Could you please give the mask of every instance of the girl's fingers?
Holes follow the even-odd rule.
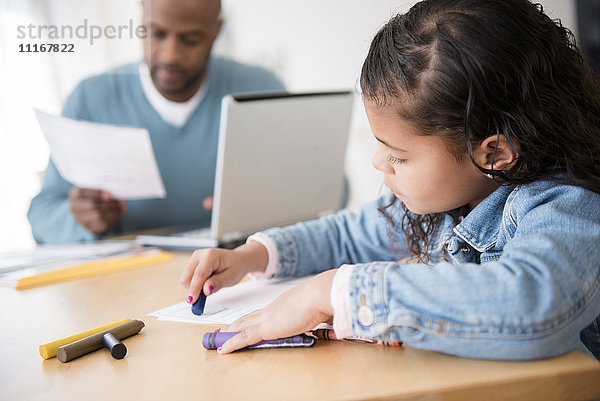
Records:
[[[187,266],[183,270],[180,276],[180,282],[188,291],[189,289],[190,283],[193,275],[199,262],[199,251],[195,251],[189,261]]]
[[[188,294],[192,297],[189,301],[189,303],[194,303],[199,297],[200,293],[203,289],[204,284],[207,278],[211,275],[212,269],[206,268],[206,266],[199,265],[195,270],[192,277],[188,290]],[[204,294],[207,295],[207,293]]]
[[[222,345],[217,351],[222,354],[227,354],[250,345],[255,344],[263,340],[251,327],[247,329],[242,331],[238,334],[231,338]]]
[[[180,280],[181,284],[188,290],[188,294],[192,298],[187,302],[192,303],[196,301],[208,277],[214,272],[218,270],[221,262],[219,257],[217,254],[219,250],[210,249],[206,250],[198,250],[194,252],[190,261],[182,273]]]
[[[261,309],[250,313],[236,320],[229,326],[223,329],[224,332],[241,332],[227,341],[218,351],[221,353],[229,353],[247,346],[255,344],[263,339],[255,335],[253,336],[248,334],[256,331],[249,328],[255,327],[255,323],[261,312]],[[259,338],[255,340],[254,338]]]
[[[238,267],[243,265],[236,253],[229,250],[217,249],[202,249],[194,252],[188,264],[183,270],[180,276],[180,282],[188,291],[190,298],[188,302],[195,302],[201,291],[207,296],[212,294],[224,287],[233,285],[240,281],[246,273],[243,268]]]
[[[212,275],[206,279],[202,288],[206,296],[213,294],[222,288],[236,283],[240,280],[238,278],[236,281],[235,277],[231,278],[233,273],[231,270],[226,270],[221,273],[217,273]]]
[[[261,312],[262,314],[262,310],[256,310],[244,316],[237,319],[229,326],[223,331],[233,332],[238,331],[242,331],[246,328],[249,327],[255,323],[256,319]]]

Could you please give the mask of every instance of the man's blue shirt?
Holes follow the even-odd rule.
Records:
[[[85,80],[79,84],[67,100],[62,114],[67,117],[107,124],[140,127],[148,129],[158,165],[167,193],[167,198],[127,201],[128,210],[119,223],[111,232],[126,232],[151,228],[185,224],[209,225],[211,213],[202,208],[203,199],[213,194],[221,104],[223,96],[233,93],[273,90],[283,90],[284,86],[271,72],[223,58],[214,57],[209,60],[205,96],[195,111],[180,129],[165,122],[150,104],[143,91],[137,63],[121,66],[105,73]],[[98,238],[75,221],[69,205],[68,192],[72,184],[63,180],[51,160],[45,173],[41,191],[32,201],[28,214],[35,241],[46,243],[59,243],[90,240]]]

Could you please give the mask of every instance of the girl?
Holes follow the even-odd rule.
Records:
[[[600,304],[600,84],[574,43],[571,33],[545,15],[540,7],[525,0],[425,0],[414,5],[406,14],[393,17],[375,36],[363,66],[360,83],[370,126],[379,145],[372,164],[384,174],[384,182],[393,194],[363,207],[357,215],[346,211],[321,219],[252,235],[246,244],[232,251],[216,249],[196,251],[180,277],[193,304],[202,289],[206,295],[237,282],[249,271],[265,277],[299,276],[322,272],[261,310],[239,319],[226,330],[242,332],[225,343],[219,352],[228,353],[258,341],[300,334],[332,319],[336,337],[360,336],[389,342],[402,341],[415,347],[467,357],[516,360],[551,357],[579,348],[600,357],[599,327]]]

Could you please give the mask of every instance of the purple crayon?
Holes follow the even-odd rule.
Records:
[[[309,347],[314,345],[317,338],[304,334],[294,336],[271,340],[265,340],[255,344],[245,347],[250,349],[273,348],[298,347]],[[221,346],[232,337],[240,332],[206,332],[203,337],[202,342],[203,346],[208,350],[215,350]]]

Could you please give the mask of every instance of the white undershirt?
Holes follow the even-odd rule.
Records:
[[[206,79],[192,97],[188,100],[184,102],[178,102],[170,101],[161,94],[155,86],[150,76],[149,68],[145,62],[139,63],[139,74],[142,88],[145,95],[149,102],[165,122],[175,127],[179,128],[183,127],[189,118],[203,99],[206,93],[207,88]]]

